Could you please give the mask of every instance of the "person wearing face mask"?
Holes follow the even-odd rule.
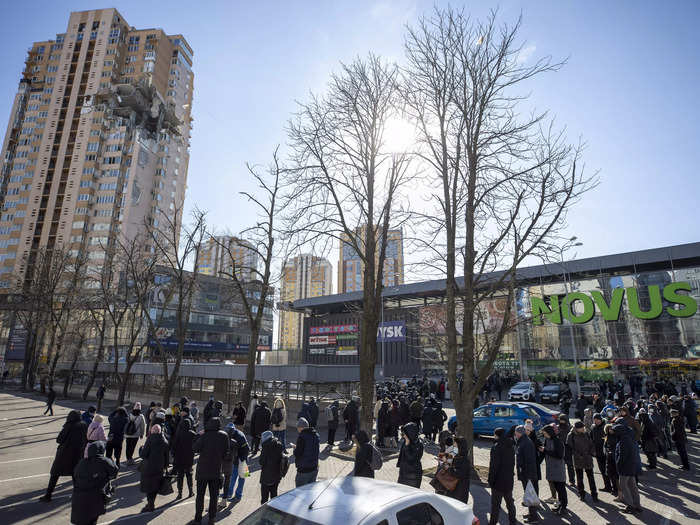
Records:
[[[469,450],[466,439],[459,437],[455,438],[456,448],[454,444],[448,447],[448,452],[452,457],[451,464],[448,468],[448,471],[459,480],[454,490],[445,492],[446,496],[456,499],[466,504],[469,499],[469,494],[471,470],[471,465],[468,452]]]

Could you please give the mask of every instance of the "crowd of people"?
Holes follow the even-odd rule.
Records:
[[[397,451],[398,483],[420,488],[423,475],[423,458],[426,448],[436,455],[438,469],[431,483],[437,493],[468,503],[472,463],[467,440],[454,434],[454,428],[444,428],[448,417],[443,407],[444,393],[439,382],[415,377],[408,381],[388,381],[377,385],[373,434],[360,428],[360,398],[354,393],[346,403],[334,398],[322,409],[314,398],[304,403],[296,417],[297,441],[287,443],[288,414],[284,399],[277,397],[269,405],[254,395],[247,408],[241,401],[226,415],[223,403],[212,396],[200,412],[196,402],[183,398],[169,408],[153,401],[144,412],[139,402],[129,408],[117,407],[105,418],[94,405],[82,413],[71,410],[57,439],[59,445],[42,501],[49,501],[61,475],[73,478],[72,524],[95,524],[113,495],[114,480],[123,469],[122,450],[128,466],[138,463],[140,491],[146,495],[142,513],[155,512],[157,497],[175,494],[174,500],[195,497],[194,525],[202,522],[205,493],[209,493],[208,519],[212,523],[225,503],[241,500],[250,470],[248,462],[258,456],[261,505],[277,495],[280,482],[287,475],[293,455],[296,487],[317,481],[321,443],[319,420],[327,425],[326,447],[336,446],[336,433],[343,422],[345,448],[355,447],[352,475],[373,478],[383,465],[383,453]],[[697,432],[697,408],[694,394],[672,394],[668,384],[646,384],[647,395],[620,397],[618,385],[599,391],[611,395],[605,402],[600,395],[594,396],[592,407],[580,396],[574,407],[578,421],[571,423],[568,405],[555,424],[548,424],[537,433],[532,421],[507,429],[497,428],[490,461],[488,483],[491,489],[490,523],[495,524],[503,501],[512,524],[517,520],[512,488],[516,479],[522,484],[528,509],[524,522],[539,521],[540,481],[547,480],[552,495],[544,502],[553,504],[550,510],[563,516],[568,511],[567,480],[582,501],[598,502],[599,492],[606,492],[624,505],[623,512],[642,513],[637,486],[642,472],[641,452],[647,457],[647,469],[657,469],[659,455],[667,458],[675,448],[681,469],[690,469],[686,432]],[[602,475],[603,487],[596,487],[594,462]],[[47,405],[53,405],[56,396],[48,396]],[[187,496],[182,495],[187,482]]]

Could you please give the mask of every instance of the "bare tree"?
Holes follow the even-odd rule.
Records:
[[[58,332],[62,317],[60,311],[67,292],[66,281],[68,270],[72,268],[72,260],[70,252],[59,247],[52,248],[40,248],[31,251],[25,263],[28,269],[25,276],[19,279],[11,296],[12,305],[15,316],[27,334],[22,380],[22,389],[33,390],[36,379],[41,351],[47,332],[51,338]]]
[[[244,406],[248,406],[255,379],[255,366],[261,362],[261,353],[258,349],[258,345],[264,314],[268,307],[268,298],[274,294],[272,268],[275,256],[277,231],[275,221],[280,210],[281,176],[285,169],[280,164],[277,146],[272,157],[272,161],[265,174],[248,164],[247,168],[257,185],[260,195],[255,195],[249,192],[240,192],[243,196],[253,203],[257,211],[257,223],[246,229],[237,237],[210,237],[220,246],[226,262],[220,270],[219,274],[233,280],[236,290],[240,296],[250,332],[250,343],[248,353],[245,384],[241,396]],[[241,247],[245,251],[249,251],[254,255],[252,264],[239,256]]]
[[[145,254],[142,264],[132,265],[130,278],[133,296],[139,298],[141,309],[146,319],[149,337],[157,347],[162,362],[164,383],[163,392],[163,405],[168,406],[176,383],[178,379],[183,356],[187,331],[194,295],[198,285],[200,254],[206,230],[205,213],[197,208],[193,211],[191,224],[182,225],[182,211],[177,209],[171,214],[164,212],[158,214],[158,222],[148,224],[147,244],[150,254]],[[174,311],[174,332],[177,343],[174,351],[168,350],[159,336],[159,329],[165,325],[164,314],[169,311]],[[143,287],[154,286],[154,282],[156,286],[150,294]],[[173,362],[172,370],[168,369],[171,357]],[[155,316],[151,314],[151,306],[155,312]]]
[[[64,361],[68,363],[68,369],[64,378],[63,393],[63,397],[67,399],[74,377],[75,369],[79,360],[83,354],[84,349],[88,338],[88,334],[92,327],[92,321],[89,312],[86,308],[82,307],[77,309],[71,318],[71,322],[68,326],[65,334],[64,343],[65,347],[64,356]]]
[[[513,329],[513,306],[518,266],[527,258],[539,254],[564,227],[567,211],[596,181],[595,177],[585,177],[580,163],[581,146],[572,146],[545,113],[521,114],[524,96],[517,91],[525,82],[544,73],[558,70],[563,65],[546,58],[527,62],[523,45],[517,43],[520,20],[511,26],[498,24],[495,12],[484,22],[472,21],[461,12],[448,8],[420,20],[416,27],[409,28],[406,43],[407,66],[404,72],[406,106],[420,133],[420,157],[428,169],[436,210],[423,216],[432,263],[446,275],[446,331],[449,383],[456,408],[460,434],[471,442],[473,401],[491,373],[504,339]],[[457,317],[458,305],[461,309],[462,337],[458,342]],[[458,377],[460,369],[464,375],[463,383]]]
[[[317,252],[326,252],[336,243],[353,251],[363,265],[363,295],[359,355],[362,410],[361,427],[367,430],[372,429],[374,390],[374,375],[377,358],[376,336],[380,317],[388,232],[401,224],[398,213],[401,206],[400,188],[409,180],[407,155],[388,151],[385,134],[387,122],[398,117],[398,70],[395,65],[382,62],[378,57],[372,55],[341,66],[340,73],[332,75],[326,95],[320,96],[312,95],[309,101],[300,105],[299,111],[289,124],[289,136],[293,152],[291,169],[288,178],[291,191],[285,205],[287,233],[301,246],[312,246]]]

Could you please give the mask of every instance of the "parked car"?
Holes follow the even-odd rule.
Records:
[[[537,387],[536,383],[528,381],[516,383],[508,392],[508,401],[519,400],[535,400],[536,395],[537,391]]]
[[[581,391],[580,393],[584,395],[584,397],[588,403],[593,403],[593,396],[596,394],[600,395],[600,391],[598,387],[594,384],[583,384],[581,387]]]
[[[473,431],[475,436],[480,434],[487,435],[493,435],[495,429],[501,427],[507,430],[516,425],[520,425],[524,424],[526,419],[532,419],[536,430],[542,429],[542,421],[537,411],[532,407],[524,403],[495,402],[483,405],[474,410],[473,415]]]
[[[240,525],[338,525],[375,525],[379,524],[396,525],[423,524],[464,524],[479,525],[479,520],[475,517],[471,506],[453,499],[404,485],[367,478],[350,476],[321,481],[294,489],[269,501],[240,522]]]
[[[556,383],[552,384],[544,385],[540,394],[540,403],[551,403],[555,404],[559,403],[560,399],[566,396],[571,397],[571,392],[569,387],[564,383]]]
[[[520,404],[524,404],[530,406],[537,412],[540,417],[541,422],[542,426],[552,423],[557,423],[559,416],[561,413],[560,411],[551,409],[541,404],[532,402],[520,402]]]

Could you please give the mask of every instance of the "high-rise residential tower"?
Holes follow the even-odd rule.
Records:
[[[341,242],[340,246],[338,270],[338,293],[343,293],[363,290],[364,263],[349,242]],[[389,230],[387,234],[387,244],[383,272],[383,287],[395,286],[403,283],[404,278],[403,267],[403,238],[401,230]],[[379,247],[377,247],[376,259],[379,259]],[[362,234],[363,227],[358,230],[358,236]]]
[[[232,277],[234,262],[236,267],[236,275],[239,280],[248,281],[260,279],[255,271],[258,267],[258,255],[250,243],[233,236],[223,236],[211,237],[205,241],[200,253],[199,272],[208,275],[223,277]]]
[[[296,257],[287,262],[283,269],[280,296],[280,302],[287,302],[305,298],[328,295],[332,294],[332,265],[327,259],[305,254]],[[303,328],[303,315],[295,312],[280,310],[279,319],[278,345],[281,350],[302,348]]]
[[[60,247],[88,256],[89,269],[99,270],[105,265],[119,235],[128,241],[144,230],[147,223],[159,226],[165,213],[173,219],[182,212],[188,168],[193,86],[192,51],[182,35],[168,35],[161,29],[135,29],[113,8],[70,13],[67,29],[51,40],[32,43],[19,83],[2,148],[2,183],[0,187],[0,288],[7,288],[25,275],[34,249]]]

